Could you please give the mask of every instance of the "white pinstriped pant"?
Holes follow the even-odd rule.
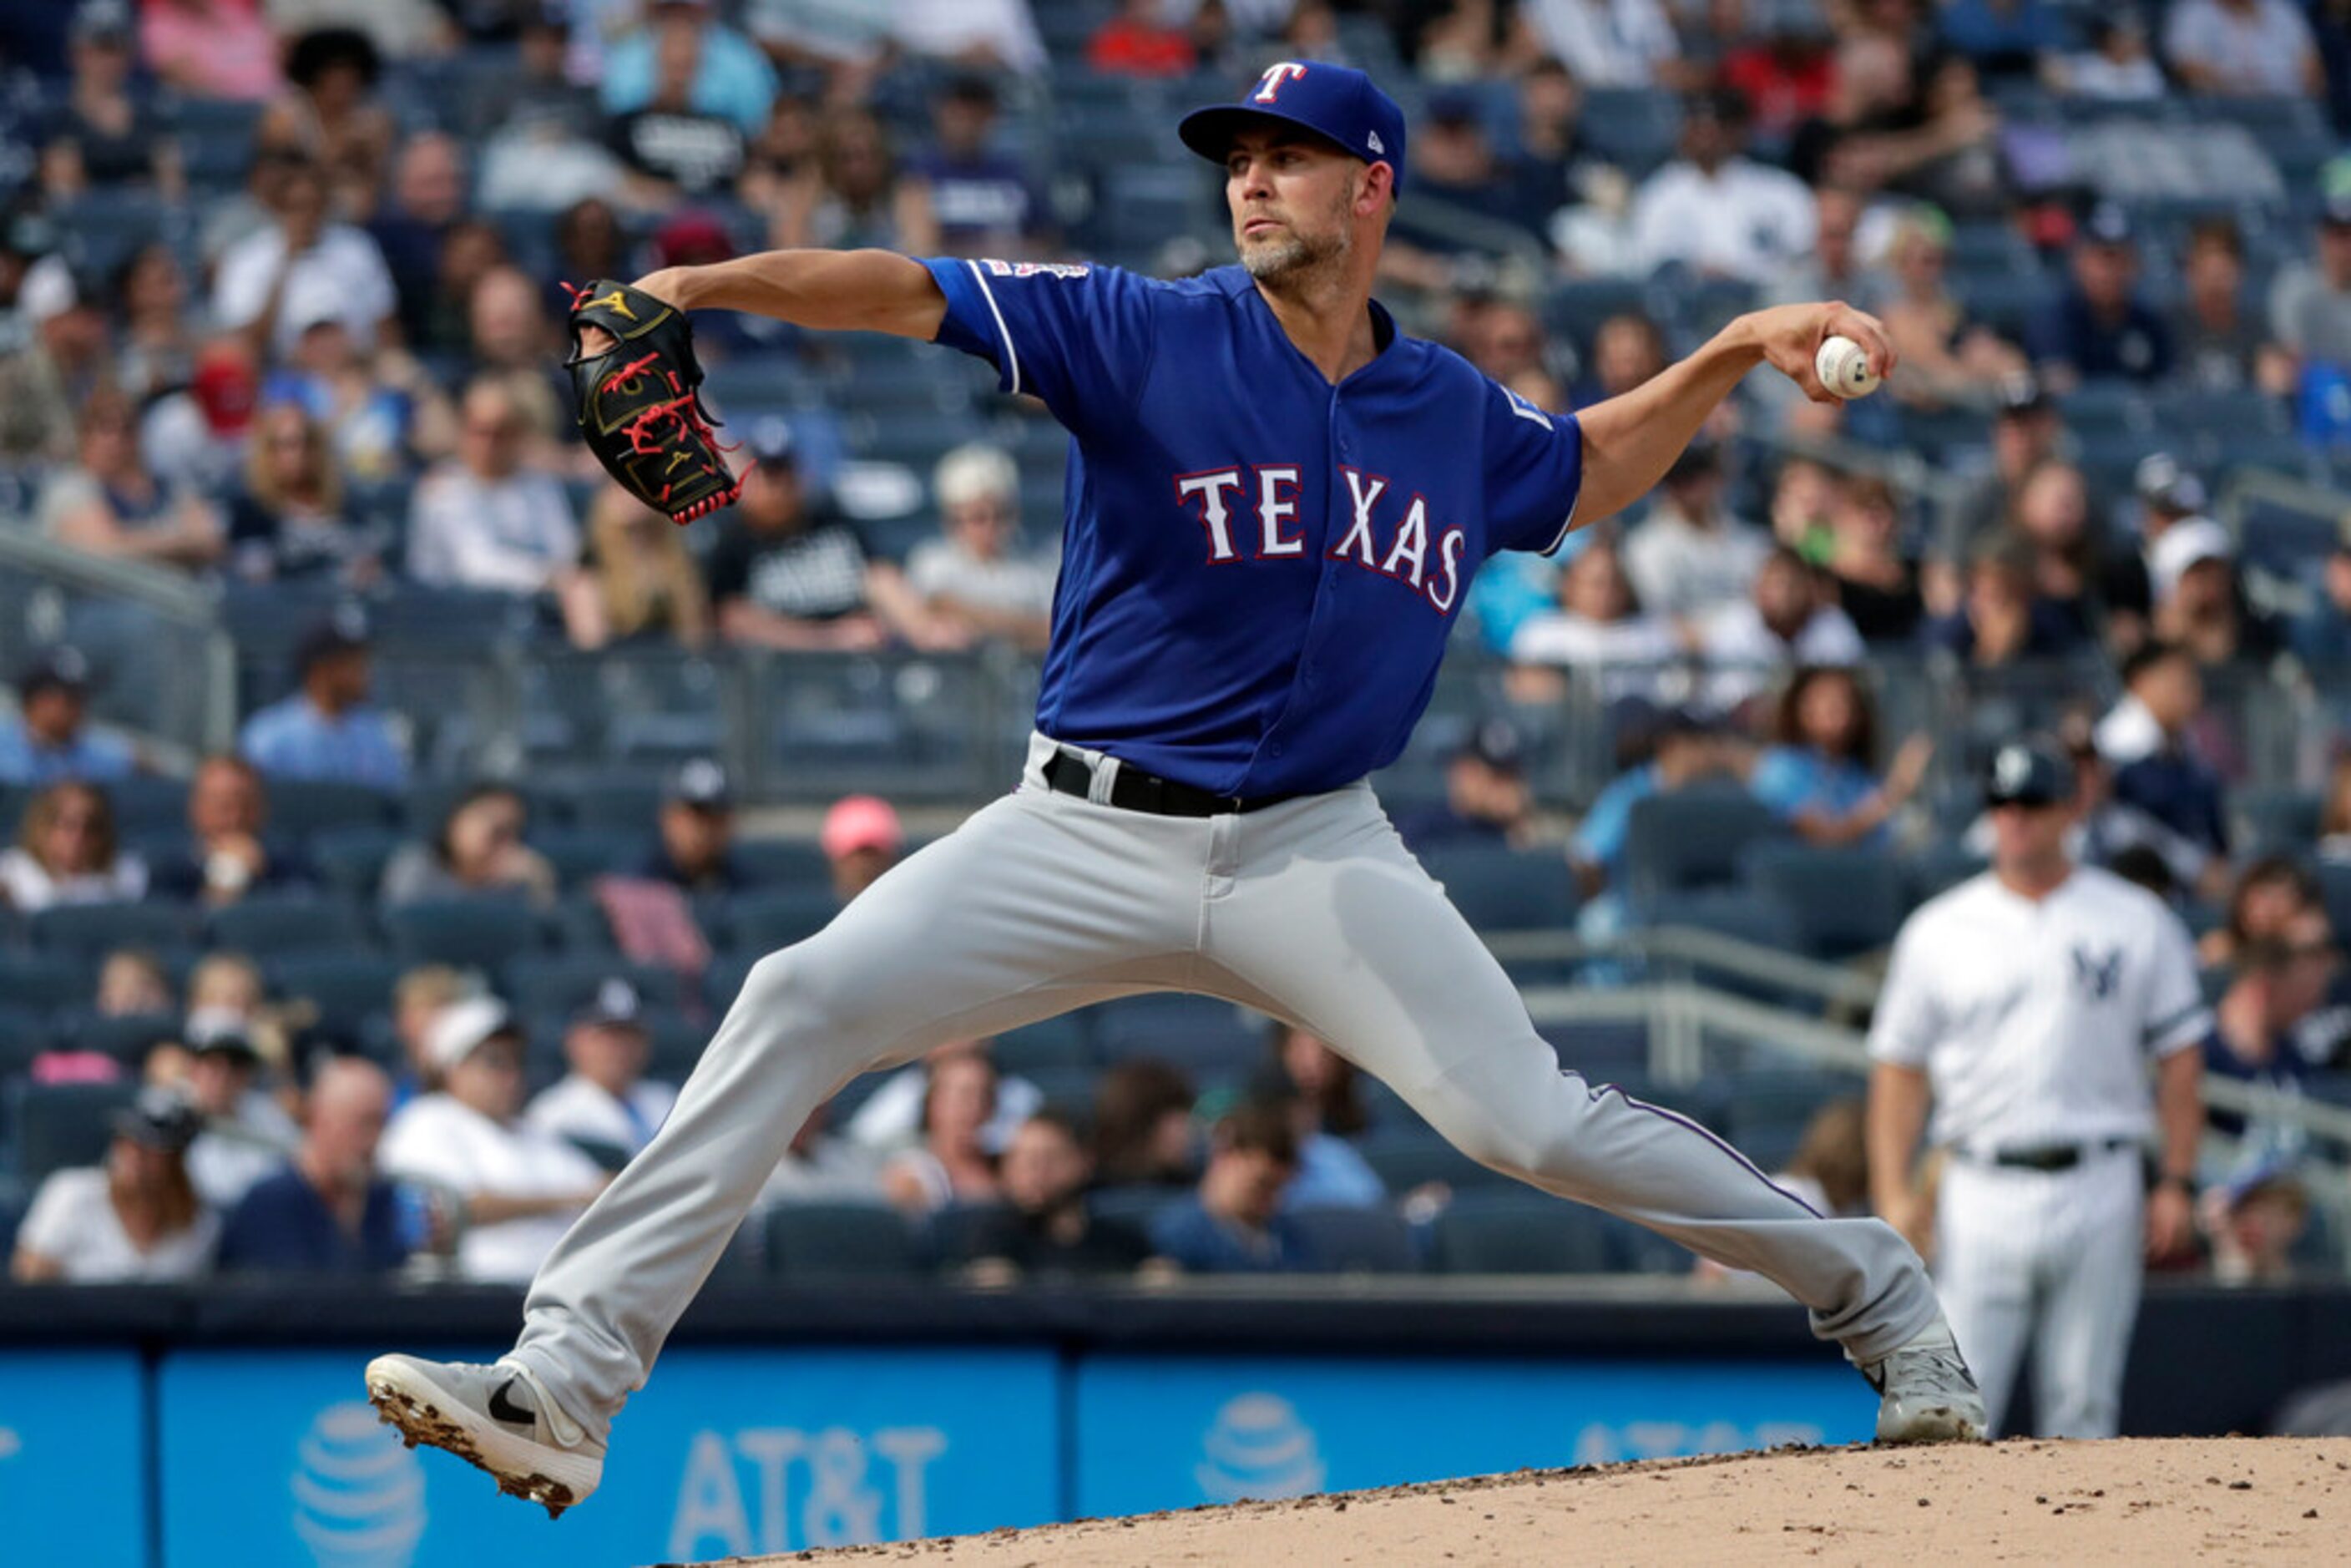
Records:
[[[1633,1219],[1731,1267],[1764,1274],[1812,1310],[1813,1331],[1863,1362],[1889,1353],[1934,1321],[1935,1294],[1916,1252],[1881,1220],[1821,1218],[1695,1124],[1565,1073],[1499,966],[1401,841],[1368,785],[1363,783],[1248,813],[1190,820],[1142,814],[1048,790],[1040,774],[1053,743],[1037,737],[1021,788],[887,873],[820,934],[756,965],[662,1129],[555,1248],[533,1283],[516,1354],[569,1411],[599,1436],[635,1389],[795,1133],[817,1104],[861,1071],[913,1060],[939,1041],[1008,1030],[1106,998],[1164,989],[1215,995],[1308,1028],[1393,1088],[1470,1156],[1544,1189]]]

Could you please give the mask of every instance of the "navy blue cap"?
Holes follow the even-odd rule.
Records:
[[[1274,120],[1310,130],[1365,162],[1385,162],[1391,167],[1398,193],[1404,184],[1406,140],[1404,116],[1399,107],[1360,69],[1324,62],[1282,61],[1270,66],[1236,103],[1207,106],[1192,111],[1179,123],[1178,134],[1186,146],[1210,161],[1222,163],[1237,133],[1254,120]]]
[[[2013,740],[2001,746],[1988,761],[1983,780],[1983,798],[1987,806],[2019,804],[2036,807],[2061,804],[2072,799],[2075,789],[2074,771],[2070,758],[2052,745],[2037,739]]]

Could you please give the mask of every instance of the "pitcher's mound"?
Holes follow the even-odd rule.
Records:
[[[1991,1446],[1792,1450],[1507,1476],[996,1532],[989,1535],[727,1560],[736,1565],[903,1561],[949,1568],[1165,1564],[1556,1564],[1563,1562],[1657,1564],[1876,1564],[1913,1561],[1945,1568],[1987,1563],[2341,1563],[2351,1534],[2351,1439],[2221,1438],[2059,1442],[2016,1439]]]

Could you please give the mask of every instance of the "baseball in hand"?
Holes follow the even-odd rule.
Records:
[[[1880,378],[1870,369],[1865,350],[1854,340],[1841,335],[1829,337],[1818,349],[1814,369],[1826,389],[1839,398],[1849,400],[1869,395],[1878,387]]]

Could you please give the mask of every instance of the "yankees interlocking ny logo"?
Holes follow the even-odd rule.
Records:
[[[1307,72],[1306,66],[1296,62],[1283,61],[1270,66],[1262,75],[1258,89],[1252,97],[1252,101],[1270,104],[1276,101],[1285,80],[1302,78]]]
[[[2101,955],[2080,944],[2075,944],[2071,952],[2076,983],[2095,1000],[2104,1000],[2112,996],[2119,983],[2122,954],[2120,947],[2112,948]]]

